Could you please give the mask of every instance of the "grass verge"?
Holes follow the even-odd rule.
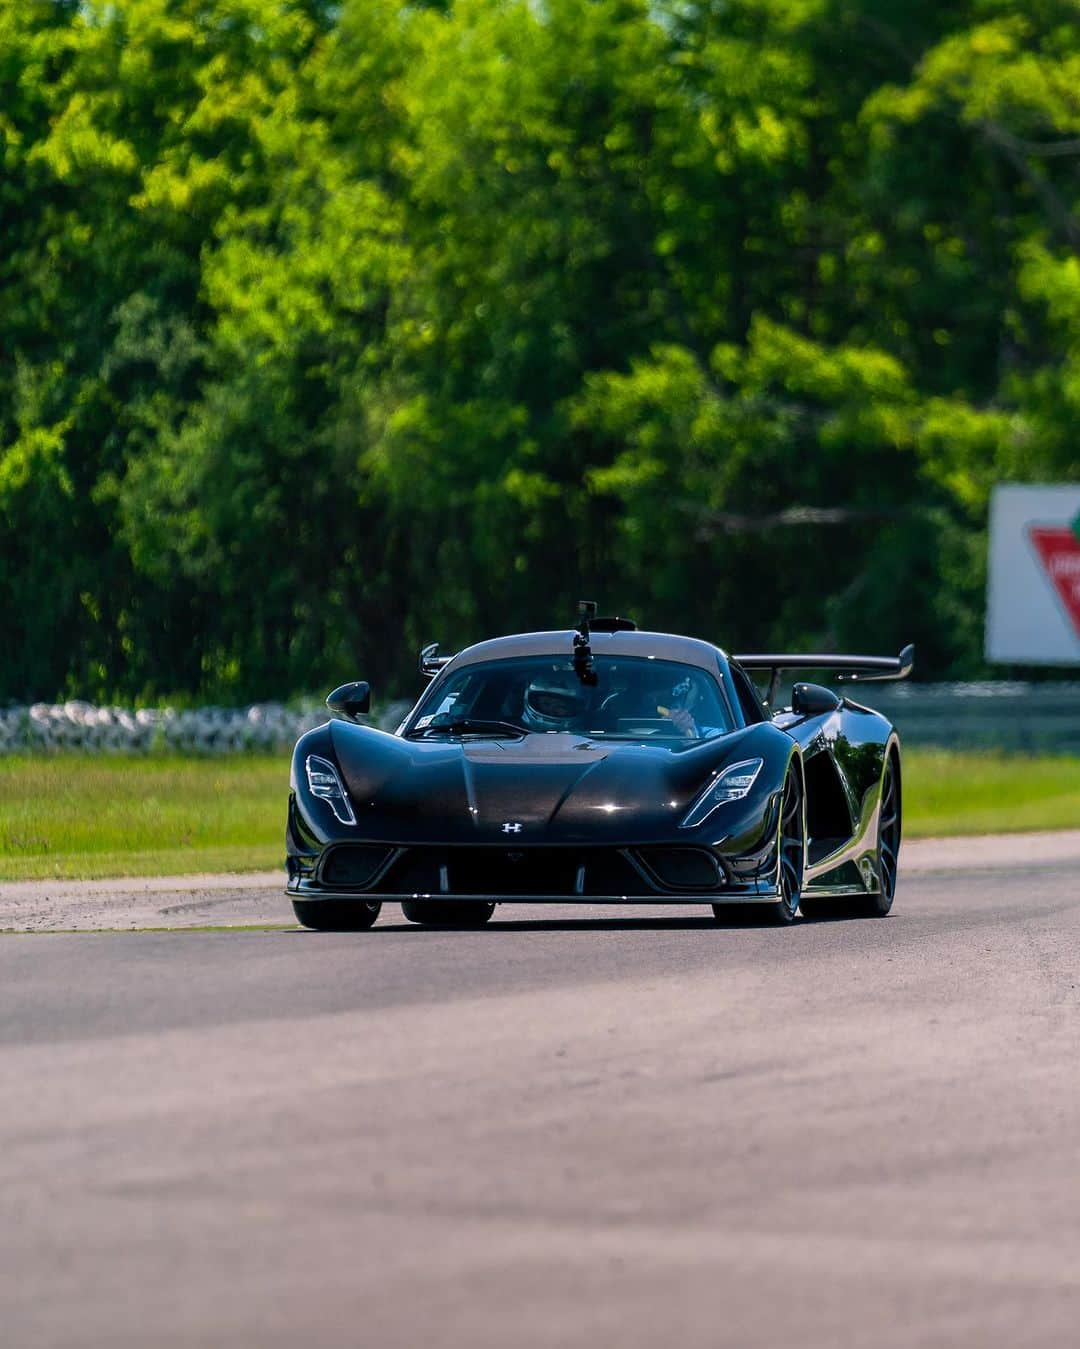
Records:
[[[182,874],[268,869],[282,864],[288,760],[279,756],[210,758],[102,758],[71,756],[0,758],[0,880]],[[904,756],[905,831],[907,838],[1080,827],[1080,758],[1015,756],[1003,754],[910,750]]]
[[[0,757],[0,880],[66,877],[162,875],[251,870],[282,866],[289,760],[281,756],[233,756],[211,759],[168,757],[102,757],[98,756]]]
[[[987,752],[919,750],[908,750],[903,755],[904,825],[907,838],[1080,828],[1080,758],[1065,756],[1033,756]]]

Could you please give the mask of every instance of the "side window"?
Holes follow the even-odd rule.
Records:
[[[746,674],[740,669],[732,665],[730,668],[740,706],[745,722],[749,725],[764,721],[765,717],[761,704]]]

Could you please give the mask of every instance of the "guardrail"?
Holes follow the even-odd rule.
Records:
[[[302,733],[330,719],[325,707],[313,701],[291,708],[279,703],[254,704],[245,708],[133,709],[112,706],[100,708],[78,700],[59,704],[38,704],[0,709],[0,753],[73,751],[91,753],[142,753],[167,752],[208,755],[241,752],[273,752],[289,749]],[[369,720],[383,729],[394,729],[410,705],[395,701],[378,710]]]
[[[62,704],[38,704],[0,709],[0,753],[67,751],[94,753],[137,753],[164,752],[212,754],[287,750],[301,734],[329,718],[324,707],[314,701],[292,708],[276,703],[255,704],[245,708],[129,709],[72,701]],[[996,681],[975,683],[878,685],[853,686],[847,690],[855,700],[879,709],[896,723],[905,744],[961,748],[995,748],[1012,751],[1080,753],[1080,682],[1030,683]],[[380,708],[369,721],[383,729],[394,729],[410,705],[395,701]]]
[[[905,744],[957,748],[993,748],[1011,751],[1058,753],[1080,753],[1080,682],[1033,683],[1004,681],[962,683],[855,687],[847,690],[854,700],[877,709],[894,721]]]

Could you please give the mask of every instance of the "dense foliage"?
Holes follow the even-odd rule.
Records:
[[[360,672],[396,690],[408,687],[414,647],[569,620],[582,593],[652,624],[700,633],[736,648],[814,643],[890,649],[916,639],[924,675],[979,671],[987,491],[999,479],[1063,480],[1080,474],[1080,7],[1066,0],[344,0],[0,0],[0,609],[7,619],[0,697],[264,697],[314,689]]]

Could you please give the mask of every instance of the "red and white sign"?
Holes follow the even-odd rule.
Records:
[[[1080,637],[1080,539],[1072,529],[1058,529],[1033,526],[1029,529],[1029,537],[1072,622],[1075,631]]]
[[[1053,486],[1001,486],[995,490],[991,505],[986,650],[988,660],[1005,663],[1080,666],[1080,484]]]

